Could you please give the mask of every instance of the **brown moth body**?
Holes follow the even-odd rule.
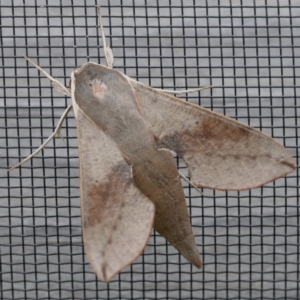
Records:
[[[117,71],[92,63],[88,63],[74,71],[72,78],[72,87],[74,87],[73,100],[80,109],[101,132],[115,141],[115,145],[122,154],[125,160],[132,168],[133,179],[137,188],[155,204],[155,213],[154,228],[170,242],[186,259],[199,268],[201,266],[201,262],[191,227],[181,183],[176,166],[170,151],[159,150],[157,142],[141,113],[143,109],[130,83],[124,75]],[[100,201],[99,195],[95,193],[94,197],[88,197],[89,201],[94,202]]]
[[[111,150],[107,151],[105,159],[114,160],[114,149],[123,157],[122,163],[131,168],[134,185],[146,198],[151,200],[155,207],[154,228],[162,235],[190,262],[199,268],[201,263],[191,227],[182,187],[174,160],[169,150],[173,150],[186,161],[194,185],[223,190],[241,190],[257,187],[293,171],[295,167],[294,160],[287,150],[273,139],[259,131],[232,119],[150,88],[129,78],[118,71],[93,63],[87,63],[75,70],[71,76],[72,86],[72,97],[76,118],[81,114],[85,116],[87,121],[98,130],[99,134],[112,141]],[[118,201],[113,200],[117,197],[102,192],[102,183],[97,189],[97,193],[88,192],[82,199],[83,219],[93,214],[92,220],[97,219],[96,223],[83,223],[83,235],[95,225],[103,229],[102,219],[93,211],[98,207],[100,215],[103,211],[108,212],[100,203],[112,201],[121,202],[124,195],[120,192]],[[91,179],[85,180],[86,176],[83,172],[86,158],[81,157],[82,191],[91,187]],[[111,184],[110,189],[114,191],[117,186],[116,172],[105,175]],[[97,254],[98,260],[107,266],[111,263],[104,254]],[[95,243],[93,239],[84,238],[86,248]],[[147,215],[142,205],[137,213]],[[140,231],[144,230],[144,237],[149,230],[145,225]],[[120,233],[115,232],[114,239],[118,240]],[[140,246],[136,244],[136,253],[140,253]],[[100,278],[104,278],[102,273],[96,272]],[[77,121],[79,133],[81,124]],[[87,254],[91,257],[91,251],[87,250]],[[81,133],[78,138],[81,145]],[[129,242],[131,232],[127,234]],[[147,225],[151,226],[150,217]],[[102,164],[99,160],[99,167],[102,168]],[[136,223],[137,228],[142,223]],[[99,203],[94,206],[90,203]],[[90,173],[90,168],[85,171]],[[113,244],[112,238],[109,243]],[[120,215],[126,213],[121,211]]]

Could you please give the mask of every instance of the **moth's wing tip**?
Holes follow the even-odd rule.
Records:
[[[287,174],[291,173],[296,170],[297,166],[296,160],[294,158],[287,150],[288,154],[287,157],[284,162],[286,165],[290,166],[290,172],[289,170]]]
[[[275,159],[274,166],[274,170],[276,167],[277,171],[277,172],[274,173],[273,177],[268,178],[264,183],[255,185],[255,186],[249,188],[249,189],[256,188],[260,187],[276,180],[284,177],[289,174],[294,172],[296,170],[297,166],[296,160],[294,158],[291,154],[284,146],[280,145],[281,146],[283,151],[281,155]]]
[[[195,250],[191,252],[193,253],[188,253],[188,255],[186,255],[186,253],[179,252],[188,260],[189,264],[190,263],[199,269],[203,268],[202,267],[202,263],[199,252],[198,253],[198,249]]]
[[[109,271],[108,265],[106,263],[102,263],[99,267],[100,267],[99,269],[94,267],[94,265],[92,265],[94,271],[98,279],[103,282],[108,283],[118,274],[120,273],[121,269],[113,272]]]
[[[114,272],[112,272],[108,274],[104,271],[100,272],[96,272],[96,276],[97,274],[98,279],[108,284],[118,273],[120,273],[121,270]],[[102,268],[104,267],[103,265]]]
[[[296,160],[294,158],[286,149],[284,149],[286,153],[286,154],[281,156],[282,159],[281,160],[278,164],[278,172],[275,177],[271,180],[270,180],[266,183],[274,181],[280,178],[284,177],[289,174],[294,172],[296,170],[297,166]]]
[[[197,258],[196,256],[196,258],[192,263],[193,265],[199,269],[203,268],[202,267],[202,262],[199,254]]]
[[[218,178],[216,174],[214,178],[219,180],[208,180],[202,176],[201,177],[202,172],[195,172],[187,162],[187,167],[190,174],[192,184],[198,187],[212,189],[222,191],[242,191],[249,190],[261,187],[269,183],[277,180],[284,177],[289,174],[294,172],[297,167],[296,161],[287,149],[280,145],[283,149],[283,151],[280,151],[276,156],[272,157],[266,165],[261,168],[260,176],[255,176],[253,180],[249,177],[242,176],[238,177],[232,174],[232,180],[228,181],[226,178]]]
[[[191,236],[187,235],[185,240],[184,243],[174,244],[173,245],[179,252],[189,263],[193,265],[199,269],[202,267],[202,263],[199,251],[197,245],[196,246],[194,235]]]

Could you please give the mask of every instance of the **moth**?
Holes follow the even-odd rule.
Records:
[[[83,238],[85,251],[93,268],[99,279],[108,282],[125,267],[131,264],[143,251],[147,243],[152,227],[163,236],[192,264],[201,268],[201,259],[194,239],[179,173],[173,158],[171,150],[183,159],[187,166],[192,186],[221,190],[244,190],[258,187],[294,171],[296,164],[291,154],[274,139],[255,129],[235,120],[205,108],[186,102],[167,93],[145,85],[112,68],[113,56],[111,50],[106,44],[101,18],[100,8],[98,8],[99,21],[107,66],[89,62],[77,68],[72,72],[70,81],[71,87],[67,88],[28,58],[27,59],[50,79],[52,86],[60,92],[72,97],[72,104],[66,110],[53,133],[38,150],[14,167],[19,166],[39,152],[60,130],[63,121],[72,107],[76,116],[80,170],[80,189]]]

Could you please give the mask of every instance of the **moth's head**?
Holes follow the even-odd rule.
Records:
[[[98,97],[103,97],[109,88],[109,84],[115,80],[111,77],[115,77],[115,72],[111,69],[99,64],[93,63],[88,63],[76,68],[72,73],[69,84],[71,89],[75,91],[80,93],[81,95],[85,94],[86,96],[91,95]]]
[[[123,91],[125,87],[124,84],[128,85],[126,78],[119,72],[103,65],[98,64],[89,62],[75,69],[72,73],[70,81],[70,87],[77,91],[79,88],[83,94],[84,89],[86,94],[93,94],[94,96],[101,97],[109,90],[118,90]]]

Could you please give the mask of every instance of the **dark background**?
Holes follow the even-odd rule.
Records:
[[[84,254],[81,236],[77,146],[74,115],[70,113],[62,129],[65,142],[58,138],[49,144],[44,151],[18,169],[7,174],[6,169],[31,153],[52,133],[62,113],[71,100],[54,91],[46,78],[24,60],[22,55],[26,54],[67,86],[73,68],[89,61],[105,63],[97,26],[96,1],[68,0],[0,0],[1,35],[0,40],[0,131],[1,135],[0,234],[0,299],[300,299],[299,266],[299,194],[298,171],[261,188],[242,192],[217,192],[205,189],[203,197],[183,182],[196,240],[204,263],[202,270],[194,268],[157,234],[153,233],[143,254],[108,285],[97,280]],[[298,129],[300,72],[299,49],[300,5],[298,0],[245,0],[193,1],[99,0],[107,39],[113,50],[115,68],[142,82],[157,88],[176,89],[194,88],[214,84],[214,89],[188,95],[185,99],[238,119],[271,135],[286,146],[294,157],[298,159]],[[187,175],[184,164],[177,160],[181,171]]]

